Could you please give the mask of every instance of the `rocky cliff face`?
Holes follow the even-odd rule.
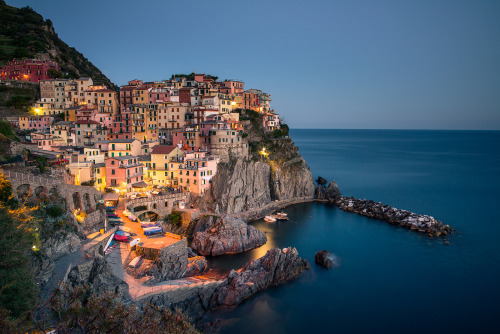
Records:
[[[299,257],[296,249],[290,247],[282,250],[277,248],[270,249],[261,259],[254,260],[238,271],[231,271],[226,280],[215,291],[211,298],[210,303],[211,308],[236,306],[240,304],[246,299],[257,292],[262,290],[272,285],[281,283],[296,277],[304,270],[311,267],[308,261]]]
[[[314,194],[314,185],[311,173],[303,160],[300,156],[280,164],[268,162],[248,160],[238,160],[234,163],[220,164],[216,175],[213,179],[210,195],[213,203],[212,209],[216,212],[230,214],[261,208],[275,201],[292,200],[296,198],[308,197],[312,198]]]
[[[226,216],[222,218],[211,216],[200,218],[204,220],[201,225],[203,230],[195,232],[191,246],[196,253],[203,255],[210,255],[214,256],[218,255],[239,253],[261,246],[267,242],[267,237],[254,227],[246,224],[243,220]]]

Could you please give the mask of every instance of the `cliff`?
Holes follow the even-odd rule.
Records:
[[[272,132],[264,132],[258,121],[246,123],[245,130],[248,134],[250,149],[250,158],[233,160],[226,163],[220,163],[216,174],[212,180],[211,191],[207,193],[200,202],[200,206],[208,211],[229,214],[236,214],[248,211],[254,211],[253,215],[244,218],[249,219],[261,216],[275,209],[275,206],[268,206],[273,203],[285,205],[297,200],[313,200],[315,185],[309,168],[291,139],[287,137],[274,138]]]

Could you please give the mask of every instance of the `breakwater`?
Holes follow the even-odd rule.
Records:
[[[397,225],[418,232],[426,234],[430,237],[446,236],[454,231],[449,225],[445,225],[440,221],[431,216],[417,214],[406,210],[398,209],[382,203],[364,199],[357,199],[353,197],[343,197],[341,196],[332,201],[334,204],[342,210],[359,214],[365,216],[386,221],[391,224]]]

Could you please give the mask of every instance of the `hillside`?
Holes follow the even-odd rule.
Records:
[[[52,23],[49,19],[45,20],[42,16],[29,7],[18,8],[7,5],[3,0],[0,0],[0,65],[5,64],[9,59],[26,57],[31,58],[38,54],[48,54],[51,60],[58,62],[63,76],[68,78],[89,77],[93,79],[95,84],[103,84],[113,89],[118,89],[104,74],[79,52],[74,48],[69,46],[58,37],[54,30]]]

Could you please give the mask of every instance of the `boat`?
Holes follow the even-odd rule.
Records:
[[[136,222],[138,221],[137,217],[135,215],[131,214],[129,215],[128,216],[128,217],[131,221]]]
[[[121,235],[126,237],[130,236],[130,233],[123,231],[120,230],[116,231],[116,234]]]
[[[288,217],[286,213],[282,212],[278,212],[274,217],[278,220],[288,220]]]
[[[129,267],[134,268],[136,268],[139,263],[141,259],[141,256],[137,256],[139,257],[135,257],[129,264]]]
[[[272,222],[276,222],[276,218],[275,218],[271,216],[265,216],[264,219],[264,221],[272,223]]]
[[[150,222],[141,222],[141,226],[144,230],[144,228],[156,227],[160,226],[158,224]]]
[[[124,236],[125,235],[115,234],[114,236],[114,240],[116,240],[122,242],[128,242],[128,237]]]
[[[144,228],[143,230],[144,234],[145,235],[147,236],[163,232],[163,228],[159,226],[155,226],[155,227]]]
[[[133,231],[131,228],[124,226],[119,226],[119,228],[118,226],[119,230],[130,233],[134,232]]]
[[[124,217],[125,216],[128,216],[132,213],[130,212],[129,211],[125,209],[123,212]]]

